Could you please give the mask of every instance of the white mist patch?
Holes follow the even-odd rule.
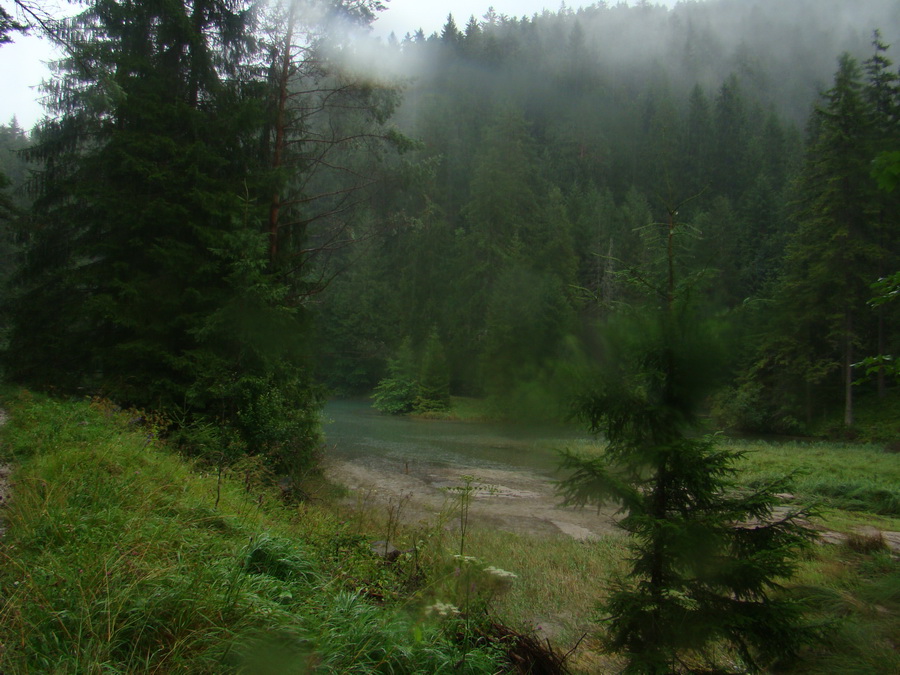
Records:
[[[320,48],[324,56],[329,60],[339,65],[340,69],[353,77],[374,83],[386,85],[394,85],[403,80],[416,77],[423,71],[424,64],[419,60],[409,58],[397,45],[386,43],[370,35],[358,31],[348,39],[337,42],[329,40],[321,43]]]
[[[399,81],[415,77],[422,70],[421,63],[404,55],[398,43],[390,43],[374,35],[371,25],[378,17],[365,4],[348,3],[344,5],[318,0],[283,0],[270,3],[266,8],[264,22],[270,25],[276,43],[282,41],[285,34],[289,32],[293,51],[307,51],[330,64],[329,71],[338,71],[352,79],[384,86],[396,86]]]

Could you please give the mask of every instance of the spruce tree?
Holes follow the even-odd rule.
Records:
[[[662,264],[662,282],[654,285],[655,293],[649,306],[627,308],[603,326],[601,361],[576,409],[594,433],[602,434],[607,444],[603,455],[595,458],[564,452],[563,468],[572,473],[559,484],[566,503],[578,505],[616,503],[624,514],[618,525],[631,536],[632,554],[628,574],[614,582],[603,607],[610,617],[605,646],[628,657],[626,672],[660,674],[713,667],[713,645],[730,644],[749,670],[759,669],[763,656],[792,653],[805,633],[800,629],[801,605],[780,592],[780,582],[790,576],[797,564],[799,551],[811,535],[802,525],[800,511],[775,512],[782,484],[774,483],[751,489],[737,484],[735,464],[742,454],[719,446],[714,437],[703,436],[699,410],[721,372],[723,349],[715,324],[692,307],[689,283],[676,284],[675,238],[679,233],[672,208],[663,230],[667,253]]]
[[[447,410],[450,406],[450,374],[447,361],[442,343],[436,327],[433,327],[424,345],[419,372],[415,405],[416,411],[425,412],[436,410]]]
[[[831,88],[825,92],[810,121],[810,138],[805,163],[799,181],[799,206],[795,217],[797,226],[787,248],[783,274],[776,287],[776,325],[769,338],[770,359],[808,385],[825,390],[818,400],[833,401],[843,397],[843,425],[848,428],[854,425],[854,365],[860,357],[877,352],[877,319],[865,305],[870,296],[869,285],[882,273],[889,270],[893,233],[881,224],[884,219],[877,206],[885,201],[876,194],[876,184],[871,175],[871,166],[877,150],[877,129],[860,67],[853,57],[843,54]],[[809,406],[815,393],[811,390]]]
[[[5,360],[14,379],[34,386],[102,393],[122,404],[161,410],[188,427],[232,430],[247,450],[269,454],[283,470],[308,461],[317,443],[317,396],[304,367],[306,317],[289,303],[290,287],[270,270],[263,208],[257,195],[270,193],[267,173],[261,168],[257,142],[264,117],[264,90],[249,66],[254,53],[252,11],[238,0],[210,0],[188,4],[97,0],[67,24],[68,53],[49,88],[53,115],[39,129],[32,157],[42,164],[34,217],[42,225],[32,233],[17,297],[10,306],[14,327]]]

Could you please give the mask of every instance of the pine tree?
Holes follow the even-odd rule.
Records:
[[[800,606],[779,592],[781,580],[790,576],[798,563],[798,551],[811,535],[800,525],[800,513],[775,514],[777,483],[750,490],[737,484],[735,477],[739,453],[719,447],[714,438],[700,436],[699,408],[720,373],[722,349],[715,326],[691,307],[689,286],[676,284],[674,255],[676,234],[680,234],[671,208],[664,234],[666,245],[662,279],[648,309],[633,308],[605,325],[602,360],[577,408],[594,433],[602,433],[608,445],[599,459],[564,453],[563,468],[572,472],[559,486],[567,503],[576,505],[617,503],[624,514],[618,525],[631,535],[633,554],[627,576],[615,582],[604,607],[610,616],[606,647],[629,658],[625,672],[660,674],[713,666],[709,655],[714,644],[729,643],[748,668],[757,670],[762,654],[791,653],[805,633],[799,628]]]
[[[777,298],[780,319],[772,349],[773,358],[814,386],[828,382],[833,373],[839,373],[844,405],[843,423],[847,428],[854,424],[854,364],[866,351],[873,353],[873,320],[865,304],[870,295],[869,287],[888,253],[885,247],[889,240],[881,236],[876,209],[875,183],[869,172],[874,155],[872,119],[865,98],[862,74],[856,60],[846,54],[841,57],[832,88],[825,92],[811,120],[812,134],[800,183],[800,208],[797,219],[797,229],[788,246],[783,276],[778,285]]]
[[[748,181],[748,117],[742,89],[736,76],[732,76],[722,84],[715,102],[714,121],[714,137],[712,157],[712,169],[710,174],[715,192],[726,196],[734,202],[738,200]]]
[[[6,360],[15,379],[37,386],[98,391],[122,403],[162,410],[186,423],[235,430],[248,450],[270,454],[281,469],[308,461],[317,443],[317,396],[304,367],[305,316],[288,302],[290,287],[269,269],[264,213],[254,198],[269,191],[266,176],[259,164],[257,139],[263,118],[261,89],[248,64],[253,54],[252,12],[236,0],[209,0],[190,4],[96,1],[69,23],[67,37],[71,52],[58,66],[59,76],[49,88],[55,117],[40,128],[33,157],[43,163],[35,216],[41,224],[30,241],[18,299],[12,306],[14,328]]]
[[[446,410],[450,405],[450,374],[447,361],[437,328],[433,327],[423,347],[415,404],[416,410],[420,412],[439,410]]]
[[[873,35],[874,54],[865,62],[866,84],[863,92],[868,108],[872,129],[872,150],[880,155],[888,148],[895,149],[899,146],[896,130],[900,120],[900,76],[892,70],[892,62],[887,57],[888,46],[882,42],[880,32],[876,30]],[[872,194],[873,226],[873,236],[877,239],[881,252],[875,271],[879,279],[893,270],[897,255],[900,251],[893,235],[900,209],[900,196],[892,194],[889,190],[878,190]],[[876,347],[878,355],[886,352],[889,329],[885,308],[880,305],[876,309],[877,328]],[[887,391],[886,369],[880,368],[877,373],[877,387],[879,396],[883,398]],[[878,155],[873,159],[874,173],[878,171]]]

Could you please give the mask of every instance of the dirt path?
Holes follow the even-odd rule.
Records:
[[[596,509],[581,509],[562,507],[549,478],[523,470],[478,469],[471,483],[473,489],[469,515],[470,524],[497,528],[507,531],[542,536],[567,536],[580,540],[594,540],[604,536],[622,534],[614,525],[613,508],[597,513]],[[361,462],[331,460],[326,463],[326,474],[330,480],[348,487],[354,494],[347,499],[348,504],[369,508],[383,508],[385,513],[400,504],[400,519],[409,522],[451,514],[458,499],[456,489],[465,485],[464,472],[457,468],[430,468],[420,473],[408,473],[400,466],[396,472],[373,468]]]

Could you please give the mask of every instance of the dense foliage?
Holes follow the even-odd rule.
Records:
[[[12,326],[5,352],[6,373],[14,380],[66,392],[97,391],[126,405],[163,411],[184,436],[220,455],[264,453],[283,471],[309,466],[319,439],[318,410],[321,396],[309,373],[307,299],[319,289],[328,266],[313,259],[353,224],[355,200],[375,179],[357,180],[368,159],[389,135],[383,128],[393,103],[390,91],[341,73],[337,60],[326,56],[312,36],[334,22],[366,24],[376,3],[332,3],[323,14],[301,2],[261,13],[252,4],[229,0],[191,3],[139,3],[98,0],[61,26],[55,36],[67,51],[47,89],[49,115],[35,130],[27,156],[39,166],[30,186],[35,196],[31,216],[19,231],[27,249],[6,309]]]
[[[831,423],[852,425],[853,400],[892,394],[892,380],[862,382],[852,365],[877,353],[895,353],[900,326],[894,307],[871,310],[869,285],[898,267],[898,197],[878,189],[871,162],[886,162],[881,181],[890,180],[890,159],[897,146],[897,73],[886,46],[900,34],[895,5],[874,0],[855,4],[849,14],[844,4],[754,2],[679,3],[675,8],[604,3],[519,18],[489,12],[480,20],[452,20],[432,36],[413,31],[394,47],[415,74],[395,119],[424,146],[406,158],[399,189],[380,195],[381,208],[403,214],[396,227],[354,259],[355,268],[328,288],[320,317],[321,373],[334,388],[348,393],[372,390],[406,341],[419,351],[435,326],[449,363],[452,394],[489,396],[510,414],[556,414],[548,400],[570,392],[564,381],[590,351],[590,325],[635,295],[625,279],[653,262],[649,251],[669,208],[678,204],[678,221],[700,234],[679,255],[685,272],[709,274],[713,282],[698,300],[709,313],[727,314],[739,327],[732,386],[714,408],[727,424],[754,431],[813,432]]]

